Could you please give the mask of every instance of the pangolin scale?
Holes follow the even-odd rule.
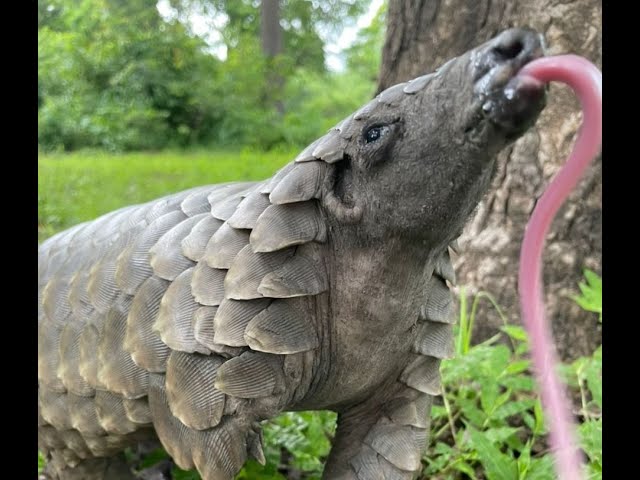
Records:
[[[47,475],[55,479],[92,479],[133,478],[118,454],[126,447],[156,437],[181,469],[196,468],[205,480],[232,480],[249,457],[264,463],[260,422],[287,410],[331,409],[339,413],[338,429],[324,475],[331,479],[412,479],[420,469],[422,453],[426,445],[432,399],[440,393],[439,361],[453,355],[454,304],[449,287],[455,281],[448,250],[490,183],[496,152],[523,133],[535,120],[544,103],[544,92],[514,85],[517,69],[542,54],[540,36],[528,30],[514,29],[448,63],[435,73],[389,88],[301,152],[299,156],[265,181],[203,186],[116,211],[53,236],[39,247],[38,375],[39,389],[39,446],[48,459]]]

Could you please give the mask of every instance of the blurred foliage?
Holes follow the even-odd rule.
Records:
[[[345,27],[353,25],[359,15],[365,12],[371,0],[290,0],[280,2],[279,13],[282,30],[284,52],[294,67],[302,67],[320,73],[325,71],[324,45],[326,41],[336,38]],[[225,25],[221,32],[222,42],[229,51],[239,47],[248,38],[260,38],[260,0],[170,0],[170,4],[182,18],[195,12],[211,17],[219,15],[226,19]],[[380,48],[374,53],[380,56]]]
[[[38,79],[41,91],[41,106],[39,110],[39,144],[42,148],[72,150],[82,147],[99,147],[111,150],[149,149],[198,143],[206,138],[221,115],[211,100],[218,95],[216,86],[208,80],[216,75],[220,63],[201,50],[203,42],[187,35],[181,23],[165,23],[159,16],[154,3],[147,0],[124,2],[116,0],[53,0],[44,4],[39,1],[39,49]]]
[[[39,451],[38,454],[38,475],[40,475],[43,471],[46,465],[46,460],[43,454]]]
[[[376,83],[381,63],[381,54],[383,46],[386,21],[387,1],[385,1],[372,20],[371,24],[360,30],[356,39],[352,45],[346,50],[347,70],[372,83]]]
[[[326,71],[320,30],[330,31],[353,22],[369,3],[363,0],[320,2],[299,0],[283,3],[281,14],[284,42],[284,54],[268,59],[263,56],[259,38],[259,2],[213,0],[209,2],[172,2],[183,9],[198,3],[202,9],[222,12],[229,18],[221,31],[228,57],[223,61],[209,53],[210,47],[177,19],[166,20],[161,17],[153,0],[38,0],[38,144],[43,151],[69,151],[89,147],[114,151],[151,150],[200,146],[230,148],[252,146],[263,150],[285,145],[299,148],[309,143],[369,99],[373,93],[384,29],[380,13],[370,27],[363,29],[354,46],[345,53],[348,70],[340,73]],[[276,71],[284,86],[276,88],[269,73]]]

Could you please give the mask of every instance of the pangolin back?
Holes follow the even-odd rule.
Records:
[[[43,242],[39,250],[39,413],[41,449],[45,452],[64,452],[65,458],[56,464],[60,472],[90,457],[108,456],[155,433],[180,468],[197,468],[205,478],[231,478],[250,455],[264,462],[258,425],[259,415],[252,415],[249,399],[264,399],[284,393],[286,375],[297,369],[295,355],[318,347],[318,334],[308,312],[308,298],[326,291],[328,284],[322,251],[328,232],[317,201],[328,165],[321,156],[328,153],[330,162],[340,142],[339,129],[335,130],[268,180],[198,187],[139,205],[126,207],[60,233]],[[284,368],[284,354],[293,357]],[[289,398],[277,400],[282,408]]]

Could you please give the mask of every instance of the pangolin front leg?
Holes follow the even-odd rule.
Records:
[[[391,378],[377,389],[376,393],[366,400],[340,412],[335,440],[325,471],[325,479],[364,480],[409,480],[415,477],[421,468],[421,458],[426,448],[430,424],[430,413],[434,397],[441,394],[440,365],[442,359],[450,358],[454,355],[453,326],[455,315],[453,298],[447,283],[455,284],[455,276],[447,249],[435,261],[434,270],[427,284],[428,288],[416,322],[408,335],[414,339],[411,346],[411,351],[397,378]]]
[[[324,479],[357,480],[409,480],[415,477],[421,466],[421,458],[425,449],[428,435],[430,410],[434,397],[397,383],[397,394],[382,403],[376,397],[350,408],[339,414],[337,430],[332,450],[325,468]]]

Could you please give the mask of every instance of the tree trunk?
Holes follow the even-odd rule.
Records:
[[[262,0],[261,5],[261,39],[262,51],[268,60],[267,75],[268,91],[265,92],[266,97],[265,102],[274,106],[276,110],[280,115],[284,115],[284,106],[281,97],[284,86],[284,77],[279,73],[277,65],[272,59],[282,53],[283,44],[282,39],[282,30],[280,24],[280,10],[279,0]]]
[[[390,0],[387,18],[387,36],[383,51],[378,90],[434,70],[446,60],[488,40],[504,29],[528,26],[544,34],[549,54],[574,53],[584,56],[601,68],[601,24],[602,8],[600,0],[576,0],[571,2],[555,0]],[[517,266],[523,232],[537,199],[564,162],[574,142],[581,120],[578,102],[568,88],[554,84],[550,89],[547,106],[534,128],[502,154],[499,160],[500,167],[490,194],[486,196],[460,240],[461,254],[454,260],[460,285],[468,285],[471,292],[483,290],[492,294],[511,322],[519,322],[519,304],[517,294]],[[602,235],[601,212],[601,158],[598,158],[560,212],[551,229],[544,252],[544,277],[547,313],[552,322],[560,355],[566,359],[591,353],[601,341],[601,329],[595,314],[582,311],[568,296],[577,293],[584,266],[600,273]],[[478,310],[476,340],[487,339],[503,323],[492,308],[484,306]]]
[[[282,31],[279,22],[280,18],[279,11],[279,0],[262,0],[261,7],[261,39],[262,49],[266,57],[274,57],[282,52]]]

